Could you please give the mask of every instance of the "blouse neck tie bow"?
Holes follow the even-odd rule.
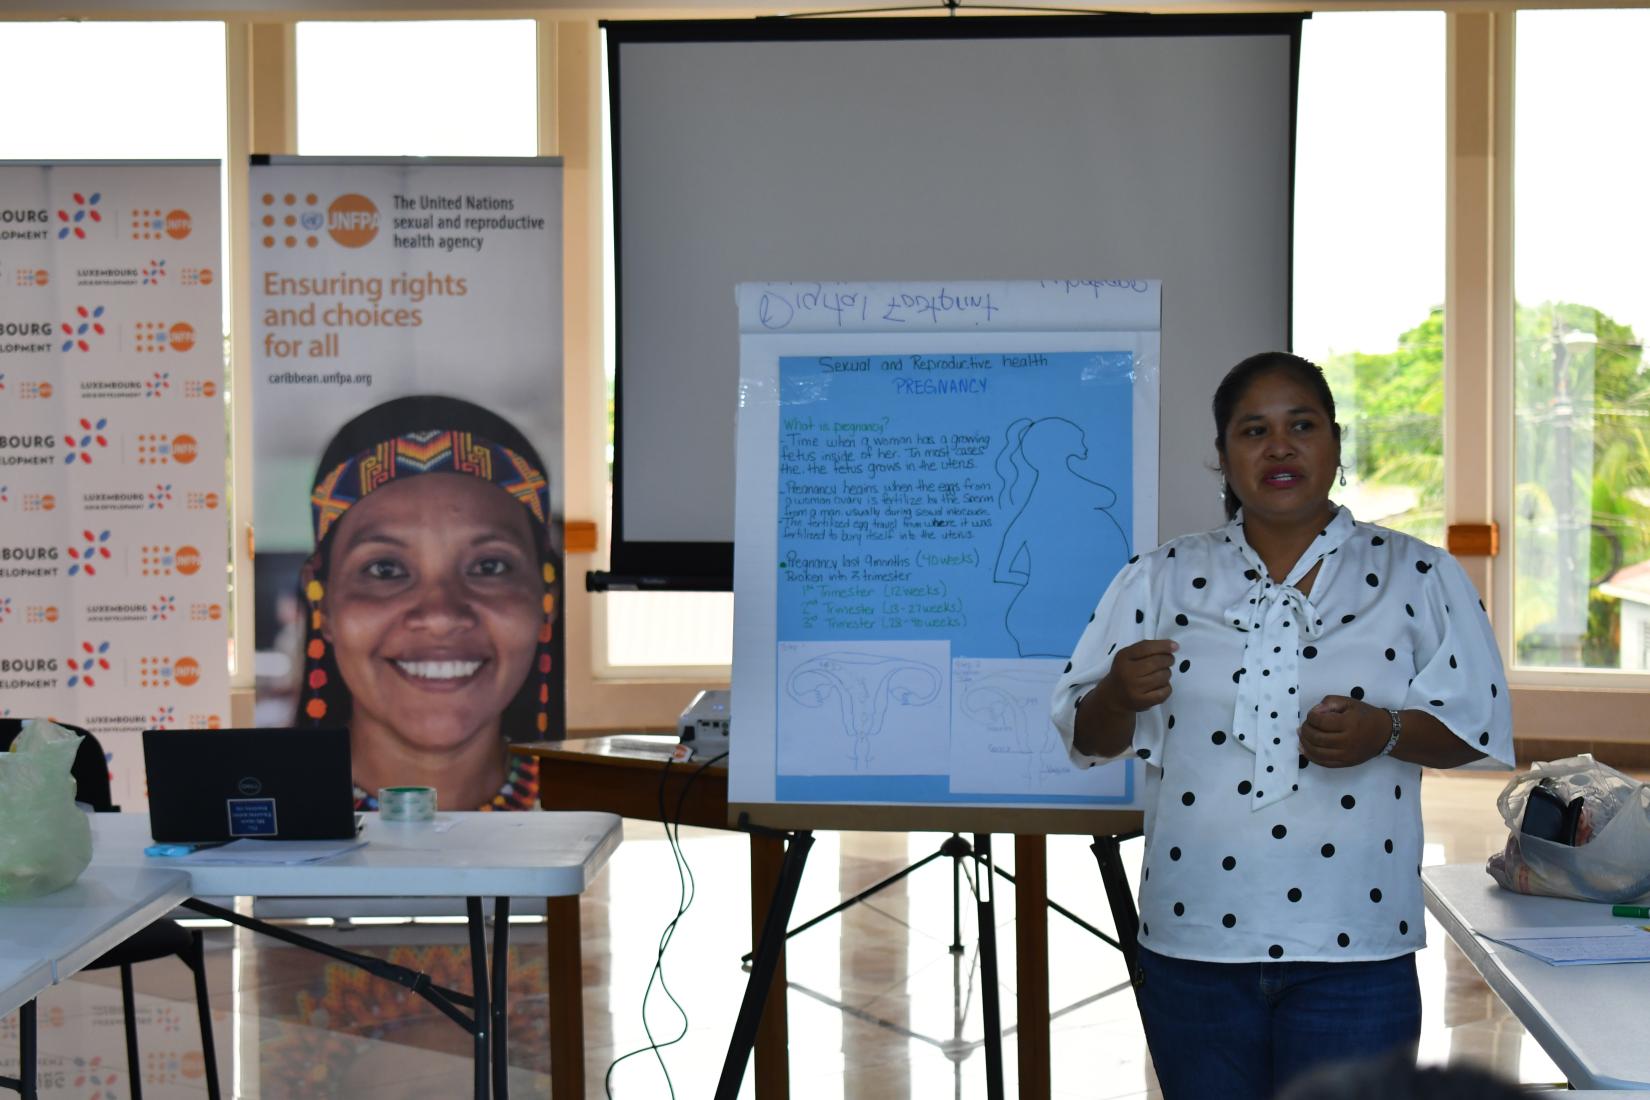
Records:
[[[1269,578],[1265,564],[1243,535],[1241,513],[1230,526],[1231,541],[1248,567],[1244,575],[1253,583],[1225,613],[1225,620],[1246,635],[1242,666],[1232,674],[1237,685],[1233,730],[1237,744],[1255,754],[1250,808],[1255,811],[1289,796],[1297,787],[1300,749],[1298,732],[1304,710],[1299,687],[1299,660],[1316,655],[1310,643],[1320,637],[1322,625],[1311,601],[1296,585],[1345,540],[1353,528],[1349,514],[1342,508],[1301,556],[1281,583]],[[1321,575],[1313,583],[1318,592],[1324,579]]]

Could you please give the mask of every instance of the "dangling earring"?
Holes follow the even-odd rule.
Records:
[[[1345,487],[1347,483],[1346,471],[1344,465],[1339,468],[1339,483],[1341,487]]]
[[[538,670],[540,678],[536,724],[539,734],[547,734],[549,726],[549,712],[551,660],[550,647],[553,637],[553,627],[556,605],[555,586],[557,571],[554,563],[546,561],[542,566],[543,592],[541,604],[544,617],[540,625],[538,661]]]
[[[311,636],[306,649],[306,656],[311,664],[306,679],[307,689],[313,693],[305,705],[305,714],[313,720],[320,721],[326,716],[328,707],[320,693],[327,683],[327,674],[321,664],[327,650],[322,630],[324,620],[321,608],[324,589],[320,581],[311,579],[305,586],[305,594],[310,606],[310,622]]]

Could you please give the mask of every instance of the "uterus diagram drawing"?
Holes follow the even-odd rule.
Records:
[[[943,754],[948,722],[944,643],[868,643],[847,644],[794,644],[788,647],[796,658],[788,669],[781,667],[783,728],[792,739],[791,764],[783,770],[826,774],[844,771],[892,774],[933,770],[935,749]]]
[[[1016,587],[1003,619],[1019,657],[1067,657],[1103,591],[1131,553],[1128,535],[1111,510],[1119,498],[1110,486],[1089,476],[1078,465],[1089,458],[1088,442],[1081,426],[1064,417],[1021,418],[1009,424],[994,463],[999,484],[998,507],[1011,517],[1003,531],[993,571],[994,582]]]

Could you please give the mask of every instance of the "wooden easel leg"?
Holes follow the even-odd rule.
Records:
[[[1020,1100],[1049,1100],[1051,1094],[1049,1018],[1050,1004],[1048,950],[1047,881],[1046,837],[1039,835],[1015,835],[1015,894],[1016,920],[1019,1093]]]
[[[755,1048],[754,1083],[758,1100],[788,1100],[788,1055],[787,978],[784,952],[781,950],[766,998],[757,1032]],[[750,838],[751,880],[751,934],[753,950],[760,939],[769,906],[777,891],[784,858],[784,842],[777,837],[751,833]]]
[[[581,937],[579,896],[547,898],[547,940],[548,1008],[550,1027],[550,1067],[552,1100],[584,1100],[584,1038]]]

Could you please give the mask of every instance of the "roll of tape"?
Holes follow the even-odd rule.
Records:
[[[437,793],[435,788],[426,786],[398,786],[378,789],[378,798],[381,820],[392,822],[428,822],[435,818]]]

